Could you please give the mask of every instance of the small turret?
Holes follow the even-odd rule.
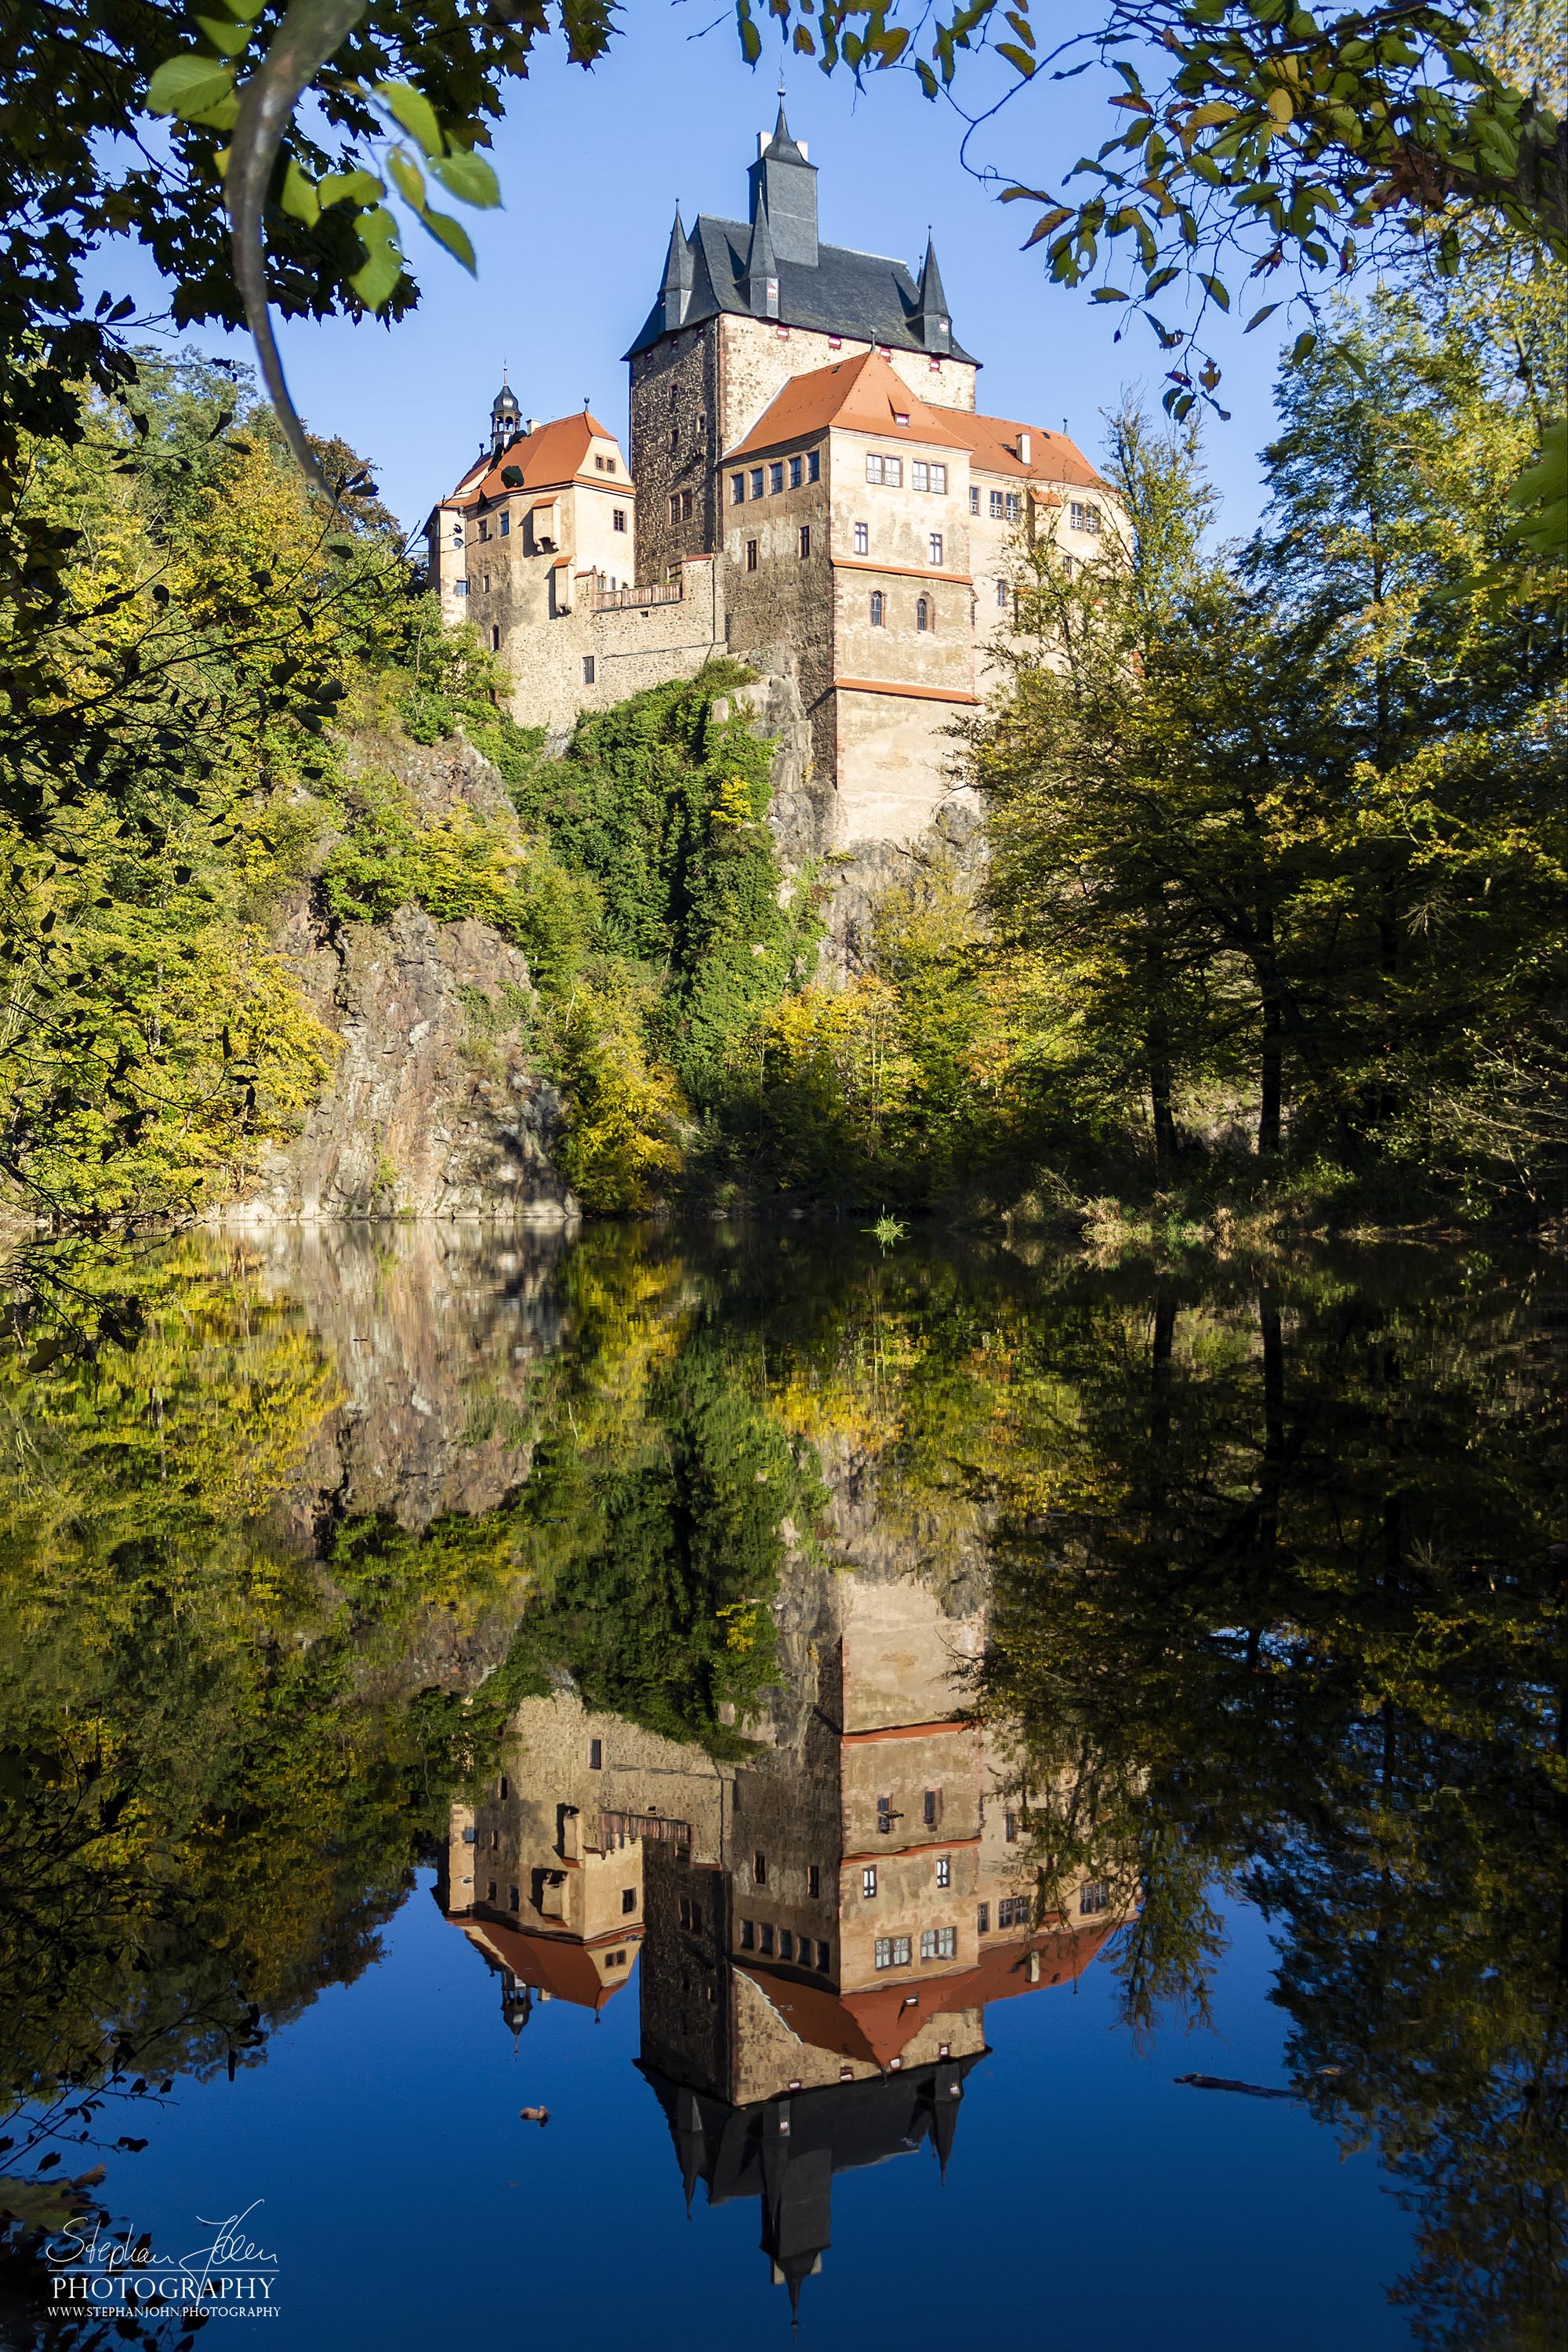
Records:
[[[776,320],[779,315],[779,289],[778,268],[771,236],[766,204],[759,202],[753,216],[742,290],[754,315]]]
[[[678,202],[668,250],[661,291],[664,331],[670,331],[684,323],[694,285],[694,266],[690,244],[685,232]]]
[[[521,428],[521,413],[519,404],[506,379],[506,372],[503,368],[503,385],[492,403],[490,424],[490,440],[492,451],[499,453]]]
[[[919,283],[916,310],[910,324],[925,349],[933,353],[945,353],[952,350],[951,320],[931,237],[928,230],[928,245]]]

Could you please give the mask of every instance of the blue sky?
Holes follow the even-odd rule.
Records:
[[[591,73],[568,66],[558,39],[545,45],[530,81],[514,85],[494,149],[506,209],[468,215],[479,261],[477,283],[411,226],[406,240],[426,289],[420,311],[391,331],[375,323],[284,324],[280,340],[297,404],[314,430],[341,432],[375,465],[388,504],[414,528],[477,449],[504,360],[525,412],[543,419],[590,404],[612,430],[625,430],[626,351],[657,291],[672,208],[743,215],[746,166],[776,107],[779,49],[769,47],[755,71],[742,62],[731,17],[695,5],[646,0],[622,13],[626,30]],[[1047,283],[1039,257],[1019,252],[1029,208],[1002,205],[962,164],[954,115],[924,101],[910,74],[881,75],[860,95],[850,79],[792,58],[786,68],[791,124],[818,166],[823,235],[832,241],[920,261],[928,224],[933,228],[957,335],[982,359],[981,407],[1068,432],[1092,455],[1123,383],[1161,388],[1154,339],[1136,321],[1117,346],[1114,313]],[[1247,530],[1259,507],[1258,452],[1268,436],[1282,316],[1249,340],[1232,328],[1217,346],[1233,422],[1211,426],[1207,442],[1226,535]],[[1029,179],[1047,180],[1106,134],[1102,91],[1093,72],[1065,84],[1027,89],[990,131],[984,160]],[[144,255],[115,252],[104,281],[156,307],[158,285]],[[198,331],[189,340],[244,356],[244,341]],[[968,88],[987,88],[982,61]]]

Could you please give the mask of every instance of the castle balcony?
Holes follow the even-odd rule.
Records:
[[[604,584],[604,575],[596,574],[593,607],[595,613],[627,609],[646,611],[654,607],[680,603],[684,597],[684,581],[682,577],[640,585],[626,585],[611,588]]]
[[[640,1840],[670,1843],[689,1850],[691,1841],[691,1824],[658,1813],[605,1810],[600,1813],[600,1847],[603,1853],[616,1851]]]

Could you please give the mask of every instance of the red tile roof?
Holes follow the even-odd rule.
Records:
[[[972,466],[978,470],[1024,479],[1106,490],[1109,487],[1066,434],[1048,432],[1039,426],[956,409],[950,414],[953,430],[970,449]],[[1030,436],[1030,460],[1026,465],[1017,454],[1019,436],[1024,434]]]
[[[586,410],[535,426],[533,433],[519,437],[497,457],[488,452],[468,469],[445,504],[467,504],[504,496],[517,486],[502,483],[501,469],[516,467],[522,475],[522,489],[532,492],[563,487],[584,474],[602,486],[630,493],[631,480],[618,467],[615,477],[605,478],[588,464],[595,439],[616,445],[615,436]]]
[[[590,1950],[573,1937],[542,1936],[493,1919],[465,1917],[455,1921],[472,1940],[483,1946],[521,1982],[574,2005],[600,2010],[627,1979],[607,1983],[602,1979]],[[638,1939],[627,1937],[628,1945]]]
[[[953,412],[935,409],[921,400],[879,353],[872,352],[790,379],[742,442],[724,456],[723,463],[818,434],[831,425],[911,444],[951,448],[967,446],[952,429]]]

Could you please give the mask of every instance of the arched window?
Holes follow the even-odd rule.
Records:
[[[931,609],[927,598],[921,597],[917,601],[916,614],[918,632],[927,632],[931,625]]]
[[[884,625],[884,596],[882,591],[873,591],[870,597],[870,625],[876,628]]]

